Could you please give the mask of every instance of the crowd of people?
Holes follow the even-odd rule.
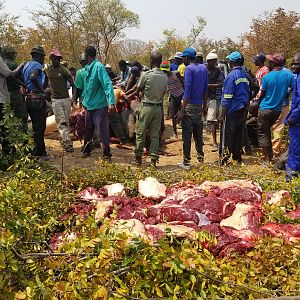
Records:
[[[67,152],[74,152],[69,123],[72,107],[81,107],[84,111],[84,143],[82,149],[82,158],[88,157],[93,149],[101,144],[104,160],[111,161],[110,136],[115,136],[121,144],[134,143],[135,147],[133,164],[141,166],[145,147],[148,150],[152,165],[156,166],[159,160],[159,153],[165,117],[172,120],[173,138],[178,139],[178,123],[182,127],[183,159],[177,166],[189,171],[191,164],[191,144],[193,136],[198,162],[204,162],[203,140],[203,131],[205,127],[212,135],[213,143],[211,151],[219,152],[221,164],[225,164],[230,159],[242,163],[242,154],[250,152],[255,148],[260,147],[263,161],[270,164],[282,151],[282,143],[285,125],[289,125],[289,145],[286,172],[288,181],[300,173],[300,75],[300,54],[295,54],[289,71],[283,55],[277,53],[270,55],[259,53],[251,58],[258,69],[254,76],[244,65],[244,57],[239,51],[232,52],[226,58],[228,63],[220,64],[216,51],[212,50],[205,58],[193,48],[187,48],[165,61],[158,52],[151,53],[149,69],[136,61],[130,62],[121,59],[118,64],[121,75],[117,75],[109,64],[104,66],[97,58],[95,46],[88,46],[79,58],[81,69],[69,68],[62,60],[62,54],[56,49],[49,54],[51,65],[44,65],[45,53],[43,47],[37,46],[31,50],[31,60],[20,65],[16,64],[16,50],[8,46],[1,49],[0,66],[0,121],[4,116],[4,104],[9,101],[15,114],[21,121],[24,132],[28,132],[28,115],[31,121],[34,143],[32,155],[47,160],[48,156],[45,145],[44,136],[49,107],[53,111],[60,136],[63,149]],[[9,155],[12,148],[7,138],[6,129],[2,126],[0,130],[3,154]],[[167,116],[164,116],[164,99],[169,102]]]

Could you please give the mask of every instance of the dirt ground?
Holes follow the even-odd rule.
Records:
[[[80,141],[74,141],[74,147],[75,151],[72,153],[63,152],[59,140],[59,132],[54,132],[46,135],[46,142],[47,150],[51,157],[50,161],[57,169],[66,171],[74,167],[80,167],[87,168],[95,166],[95,162],[101,160],[102,150],[98,149],[93,150],[90,156],[84,159],[80,157],[82,144]],[[165,140],[164,151],[169,155],[161,155],[159,160],[158,169],[161,170],[176,170],[179,168],[175,165],[179,162],[182,162],[182,148],[181,129],[179,129],[179,139],[175,140],[171,139],[172,133],[171,120],[166,120],[166,129],[163,136],[163,140]],[[131,161],[134,159],[134,146],[126,145],[126,149],[119,149],[117,144],[111,144],[112,156],[112,162],[129,166]],[[212,144],[212,138],[204,131],[204,143],[205,163],[213,163],[218,161],[218,152],[211,152]],[[258,160],[258,154],[256,153],[250,156],[244,156],[243,159],[244,164],[255,164]],[[197,164],[197,163],[194,145],[192,142],[192,166]],[[143,166],[146,167],[150,164],[150,157],[143,157]]]

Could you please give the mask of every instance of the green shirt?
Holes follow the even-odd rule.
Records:
[[[79,98],[81,101],[84,97],[84,82],[85,72],[85,68],[82,68],[80,69],[76,72],[75,83],[76,88],[80,89],[81,91],[82,89],[82,92]]]
[[[7,82],[7,86],[9,91],[19,91],[20,89],[20,83],[12,77],[8,77],[6,80]],[[11,71],[15,70],[18,66],[17,62],[14,61],[9,59],[4,59],[4,60]]]
[[[72,76],[69,70],[63,66],[61,64],[60,66],[56,68],[51,65],[45,71],[46,75],[48,76],[51,88],[51,97],[54,99],[61,99],[70,98],[67,85],[67,81],[72,82]]]
[[[146,72],[141,75],[141,78],[138,84],[138,88],[143,92],[143,97],[142,102],[147,103],[152,103],[157,104],[162,103],[163,99],[163,97],[167,89],[167,83],[168,79],[164,72],[162,71],[158,68],[153,68],[153,69]]]
[[[90,63],[85,67],[84,86],[84,95],[82,104],[88,110],[94,110],[107,107],[109,105],[114,105],[115,101],[113,87],[112,83],[109,77],[103,64],[101,64],[98,60],[94,60],[94,61]]]

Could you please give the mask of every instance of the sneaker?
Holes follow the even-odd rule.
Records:
[[[212,147],[212,152],[217,152],[219,149],[217,144],[213,144]]]
[[[177,166],[182,169],[189,171],[191,168],[190,164],[178,163],[177,162]]]
[[[155,159],[151,159],[151,161],[150,166],[156,168],[157,160]]]
[[[49,161],[50,159],[50,157],[47,153],[46,155],[38,156],[37,158],[40,160],[45,161]]]
[[[86,157],[90,156],[90,152],[84,152],[81,154],[81,158],[88,158]]]

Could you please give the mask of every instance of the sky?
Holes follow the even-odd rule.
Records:
[[[150,40],[158,41],[162,36],[162,30],[174,28],[182,35],[187,35],[191,27],[191,22],[195,23],[197,15],[205,18],[207,24],[203,32],[208,38],[219,39],[226,37],[231,37],[236,41],[240,34],[249,31],[251,20],[261,15],[265,11],[269,11],[281,7],[287,10],[292,10],[300,13],[300,0],[253,0],[249,1],[233,0],[140,0],[123,0],[127,8],[138,14],[140,18],[140,24],[138,28],[130,29],[126,32],[126,36],[131,39]],[[26,27],[35,25],[26,9],[33,10],[46,5],[47,0],[5,0],[6,12],[11,14],[20,16],[20,24]]]

